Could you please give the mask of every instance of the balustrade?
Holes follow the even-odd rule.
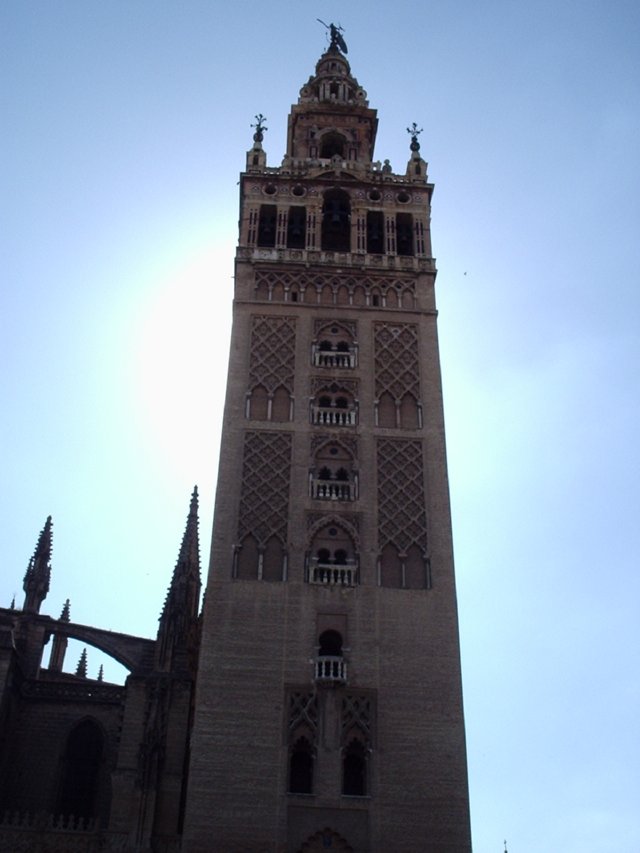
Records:
[[[341,481],[312,478],[310,487],[311,489],[311,497],[315,499],[345,501],[351,501],[356,499],[356,492],[355,483],[348,481]]]
[[[333,426],[356,426],[356,409],[341,409],[315,406],[311,406],[311,416],[313,424]]]
[[[357,571],[358,567],[354,561],[344,564],[324,563],[314,560],[310,566],[309,579],[310,583],[321,585],[334,586],[353,586],[357,585]]]
[[[315,680],[327,683],[345,683],[347,679],[347,669],[345,660],[340,656],[318,656],[315,665]]]
[[[315,367],[344,368],[349,369],[356,367],[356,358],[354,352],[345,352],[322,350],[316,349],[313,354],[313,363]]]

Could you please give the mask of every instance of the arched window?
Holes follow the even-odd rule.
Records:
[[[367,252],[375,254],[384,254],[384,220],[382,211],[368,211],[367,216]]]
[[[341,635],[337,630],[330,629],[323,632],[319,637],[319,656],[323,657],[325,656],[338,657],[342,656],[342,650],[343,640]]]
[[[289,210],[287,232],[287,248],[305,249],[306,220],[306,208],[301,206],[291,206]]]
[[[97,808],[100,774],[104,751],[104,739],[101,729],[95,721],[86,719],[75,726],[69,735],[63,759],[62,775],[57,808],[58,813],[67,817],[72,816],[86,820],[97,817]]]
[[[273,536],[268,540],[264,550],[263,556],[262,579],[266,581],[283,581],[284,552],[280,541],[277,537]]]
[[[384,587],[399,588],[403,587],[402,564],[397,548],[393,545],[389,543],[383,549],[380,558],[380,585]]]
[[[258,543],[250,533],[243,541],[238,554],[236,574],[239,579],[257,579],[258,575],[259,554]]]
[[[277,209],[275,205],[265,205],[260,206],[257,245],[260,247],[274,247],[276,238],[276,223]]]
[[[289,766],[289,792],[297,794],[311,794],[313,781],[313,754],[311,745],[306,737],[301,737],[296,740],[291,750]]]
[[[365,796],[367,792],[366,787],[366,755],[364,746],[360,740],[354,738],[344,750],[343,759],[343,779],[342,794],[350,796]]]
[[[344,191],[335,189],[325,192],[322,215],[322,249],[332,251],[350,251],[350,229],[351,209],[349,195]]]
[[[413,218],[411,214],[405,213],[398,213],[396,216],[396,227],[397,255],[410,256],[414,255],[413,232]]]
[[[249,418],[253,420],[267,420],[268,416],[268,395],[267,391],[261,384],[252,389],[249,404]]]
[[[330,159],[337,154],[344,159],[345,155],[346,140],[344,136],[337,132],[331,132],[324,135],[321,140],[320,157],[324,159]],[[337,94],[337,87],[332,93]],[[337,84],[331,84],[335,87]]]

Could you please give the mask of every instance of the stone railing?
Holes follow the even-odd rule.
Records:
[[[338,684],[345,683],[347,679],[347,668],[345,660],[340,656],[328,656],[324,655],[317,657],[315,664],[315,680],[319,682]]]
[[[353,501],[356,497],[356,487],[354,482],[312,478],[310,484],[311,497],[315,499],[341,501]]]
[[[357,417],[355,409],[341,409],[316,406],[311,406],[311,420],[313,424],[333,426],[355,426]]]
[[[335,369],[353,369],[356,365],[356,357],[355,352],[348,352],[334,351],[315,349],[313,355],[313,365],[316,367],[327,367]]]
[[[342,565],[338,565],[331,563],[323,563],[316,560],[313,560],[309,570],[309,583],[328,586],[357,586],[358,565],[352,561],[347,564]]]

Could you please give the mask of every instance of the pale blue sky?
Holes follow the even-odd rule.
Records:
[[[237,183],[257,111],[268,116],[265,149],[273,166],[284,154],[287,112],[326,44],[316,17],[343,23],[353,72],[380,113],[377,155],[402,172],[408,155],[406,127],[414,120],[423,128],[422,149],[435,185],[433,225],[460,613],[475,853],[500,853],[505,837],[511,853],[636,853],[640,850],[639,623],[638,283],[640,266],[640,4],[623,0],[494,0],[331,4],[121,0],[5,1],[0,7],[2,130],[0,390],[3,487],[0,499],[1,602],[22,601],[21,579],[47,514],[54,519],[53,577],[44,611],[57,615],[68,595],[74,620],[152,637],[174,563],[194,482],[200,486],[203,565],[208,551],[226,367],[237,209]],[[89,649],[89,668],[96,671],[101,658]]]

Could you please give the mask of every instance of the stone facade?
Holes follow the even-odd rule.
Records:
[[[240,182],[240,224],[229,373],[206,603],[201,616],[196,492],[155,641],[73,624],[67,606],[58,620],[40,613],[50,583],[51,521],[47,521],[25,575],[23,608],[0,611],[0,851],[126,851],[130,853],[310,853],[327,850],[363,853],[469,853],[471,847],[455,589],[434,289],[436,273],[429,230],[432,191],[414,125],[406,171],[401,175],[373,160],[377,118],[347,61],[338,29],[332,27],[332,39],[289,116],[287,150],[281,167],[267,166],[261,116]],[[116,658],[131,671],[124,687],[86,678],[81,663],[75,676],[61,672],[68,638],[84,640]],[[53,636],[49,666],[43,667],[43,648]]]
[[[191,853],[248,853],[332,849],[366,853],[416,853],[471,850],[455,592],[434,294],[435,268],[429,232],[431,187],[415,130],[404,175],[372,161],[378,118],[335,43],[321,58],[290,113],[287,150],[281,167],[268,167],[260,121],[240,184],[241,208],[230,363],[208,588],[204,613],[183,849]]]

